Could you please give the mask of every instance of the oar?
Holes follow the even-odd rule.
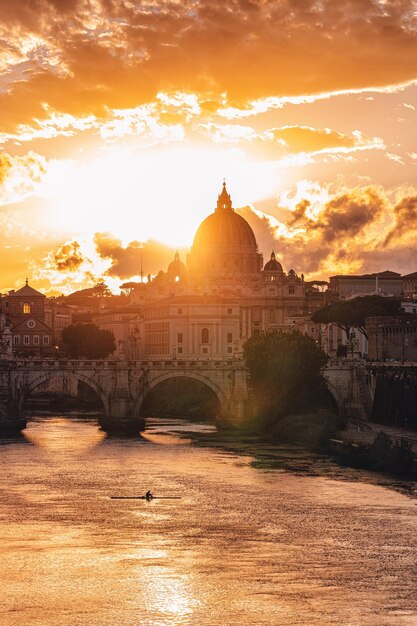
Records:
[[[145,500],[162,499],[182,499],[181,497],[177,496],[153,496],[148,498],[145,496],[110,496],[110,499],[141,499]]]

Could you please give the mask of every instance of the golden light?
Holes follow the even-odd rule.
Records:
[[[134,240],[144,241],[152,239],[174,246],[190,246],[199,223],[213,211],[223,178],[227,179],[235,208],[272,194],[277,186],[276,166],[253,161],[235,149],[211,149],[190,146],[160,148],[145,152],[130,149],[114,148],[97,158],[77,164],[69,162],[51,162],[43,192],[50,201],[50,219],[54,229],[71,235],[81,233],[85,236],[90,236],[97,232],[108,232],[120,239],[124,245]]]

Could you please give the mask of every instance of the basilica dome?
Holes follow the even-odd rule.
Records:
[[[276,272],[283,273],[283,269],[281,263],[279,263],[276,259],[275,254],[276,253],[272,252],[270,260],[265,264],[264,268],[264,272]]]
[[[186,273],[186,269],[185,265],[180,259],[178,251],[177,251],[175,255],[174,260],[169,264],[167,272],[169,275],[177,277],[181,277]]]
[[[227,184],[223,183],[222,193],[218,197],[217,206],[214,212],[201,223],[195,235],[188,261],[189,266],[192,271],[202,273],[224,273],[228,274],[257,273],[262,269],[262,256],[258,253],[256,239],[251,227],[245,219],[235,212],[232,206],[231,198],[226,189]]]

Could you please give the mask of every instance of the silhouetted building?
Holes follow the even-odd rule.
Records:
[[[26,279],[25,286],[2,297],[0,301],[2,313],[5,317],[5,325],[10,328],[12,335],[13,352],[16,354],[29,355],[39,355],[49,353],[51,350],[53,335],[51,327],[45,321],[45,295],[31,287]]]
[[[246,220],[234,211],[231,198],[224,183],[214,212],[203,221],[197,230],[185,265],[177,254],[165,273],[161,270],[156,277],[133,288],[130,295],[130,303],[140,305],[143,315],[139,329],[143,347],[143,357],[159,359],[175,357],[179,359],[208,358],[230,359],[241,355],[244,341],[254,335],[274,329],[290,330],[308,317],[306,287],[303,275],[298,276],[292,268],[286,274],[273,251],[265,267],[252,229]],[[324,305],[323,298],[319,297],[320,303]]]
[[[402,286],[403,294],[406,299],[417,299],[417,272],[414,272],[407,275],[402,276]]]
[[[382,316],[366,318],[366,328],[368,335],[368,357],[372,360],[382,361],[393,360],[402,362],[409,361],[417,362],[417,315],[403,315],[401,316]]]
[[[329,289],[331,294],[336,296],[341,299],[349,299],[353,297],[364,295],[384,295],[388,296],[401,297],[403,289],[403,280],[400,274],[392,271],[387,270],[382,272],[360,275],[338,275],[330,277]]]

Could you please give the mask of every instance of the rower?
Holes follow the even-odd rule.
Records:
[[[150,500],[154,497],[153,496],[150,490],[148,490],[145,495],[146,500]]]

